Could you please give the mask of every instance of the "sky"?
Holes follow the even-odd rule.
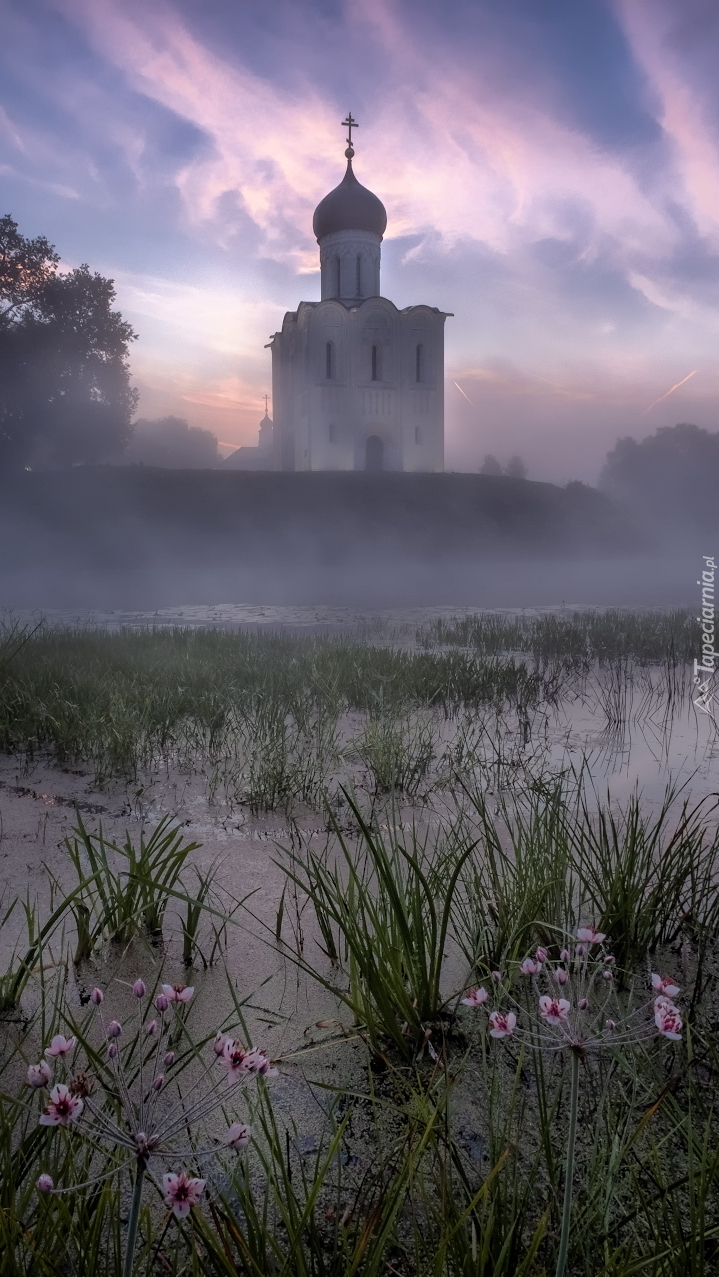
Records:
[[[139,334],[130,355],[143,418],[173,413],[213,431],[226,446],[254,442],[271,380],[269,338],[299,301],[319,299],[318,248],[311,231],[314,206],[344,175],[345,113],[357,117],[355,173],[384,202],[389,217],[382,258],[382,292],[400,307],[423,302],[454,314],[446,323],[446,467],[475,470],[486,453],[522,455],[533,479],[596,482],[607,452],[618,436],[642,437],[683,420],[719,431],[719,7],[712,0],[364,0],[0,0],[0,212],[10,212],[26,235],[46,234],[69,269],[83,262],[115,280],[119,308]]]

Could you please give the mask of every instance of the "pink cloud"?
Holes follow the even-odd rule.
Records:
[[[612,237],[619,257],[648,249],[665,253],[677,231],[645,195],[626,163],[597,149],[587,137],[571,129],[517,84],[499,94],[483,83],[481,58],[497,61],[498,50],[472,51],[472,63],[463,64],[461,51],[421,43],[386,0],[365,0],[362,6],[347,9],[347,21],[372,41],[390,69],[385,82],[375,84],[376,115],[362,120],[356,171],[385,200],[390,216],[388,236],[436,231],[447,244],[477,240],[504,254],[519,242],[569,235],[564,205],[577,202],[590,210],[596,229],[585,251],[591,257]],[[283,87],[282,73],[271,83],[238,61],[228,61],[202,45],[168,6],[115,0],[55,0],[65,13],[79,22],[102,55],[124,70],[132,86],[202,129],[212,141],[212,151],[183,165],[174,177],[192,221],[216,220],[222,196],[235,193],[263,236],[262,253],[293,264],[297,271],[316,270],[317,256],[311,235],[311,213],[316,202],[339,178],[343,164],[337,103],[294,71],[292,90]]]
[[[684,6],[667,5],[657,0],[649,6],[642,0],[616,0],[617,8],[636,61],[641,65],[661,105],[658,120],[673,145],[675,165],[673,197],[688,206],[701,233],[712,238],[715,246],[719,246],[719,140],[710,124],[701,80],[686,74],[673,30],[686,13]]]

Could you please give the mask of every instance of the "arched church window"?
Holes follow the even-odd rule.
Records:
[[[328,341],[326,344],[326,377],[328,380],[334,378],[334,346],[332,341]]]
[[[380,367],[379,348],[377,345],[373,345],[371,349],[371,378],[374,382],[380,379]]]
[[[424,353],[422,344],[417,344],[416,348],[415,363],[415,378],[418,383],[424,381]]]
[[[335,294],[338,299],[341,295],[341,261],[339,255],[335,260],[336,289]]]
[[[356,295],[358,298],[362,296],[361,261],[361,255],[358,254],[356,260]]]

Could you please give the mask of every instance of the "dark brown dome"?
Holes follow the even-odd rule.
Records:
[[[326,235],[341,231],[366,231],[377,235],[381,239],[387,227],[387,214],[382,202],[370,191],[358,182],[353,172],[350,158],[343,181],[319,202],[313,217],[313,229],[318,242]]]

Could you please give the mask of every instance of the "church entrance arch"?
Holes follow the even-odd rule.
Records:
[[[381,438],[376,435],[371,435],[366,439],[365,454],[365,469],[369,472],[381,472],[384,468],[384,444]]]

